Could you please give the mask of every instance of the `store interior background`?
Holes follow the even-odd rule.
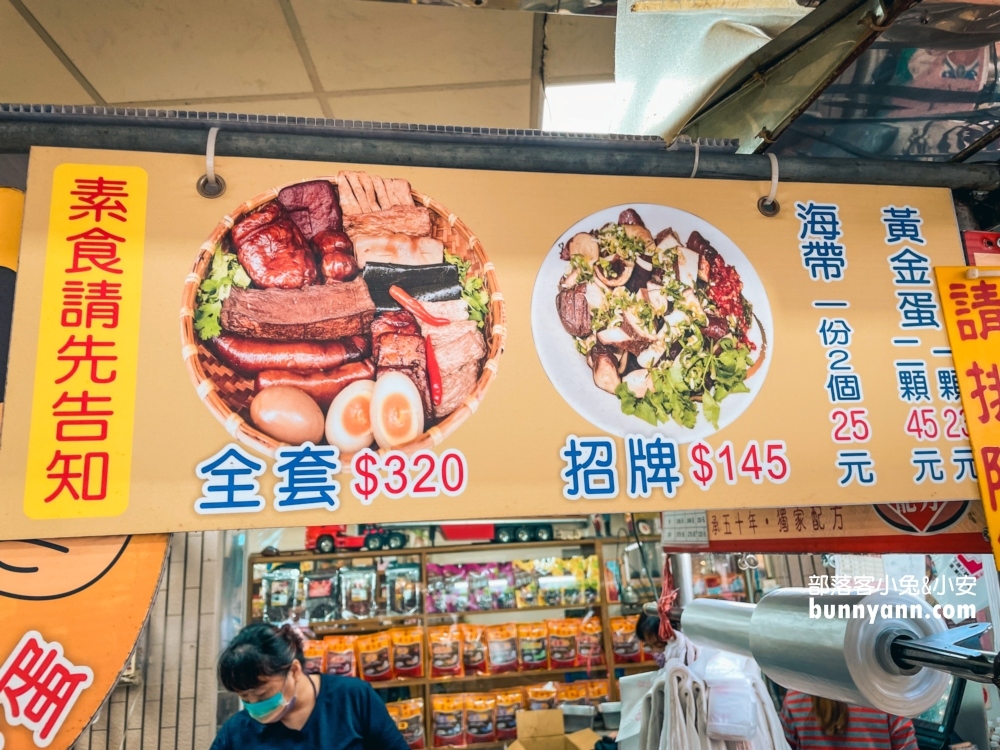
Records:
[[[616,20],[612,17],[545,14],[354,0],[240,0],[148,2],[68,3],[57,0],[0,0],[0,102],[96,105],[509,128],[606,131],[612,116]],[[219,690],[214,664],[222,646],[247,619],[249,558],[270,546],[285,551],[305,549],[305,530],[299,529],[173,534],[167,568],[131,665],[76,747],[88,750],[208,750],[220,721],[235,709],[232,697]],[[821,555],[778,555],[761,560],[763,569],[747,577],[734,556],[697,556],[690,560],[694,575],[728,581],[719,596],[747,596],[746,581],[755,580],[761,588],[808,585],[809,576],[831,572]],[[0,184],[23,185],[23,157],[0,157]],[[989,715],[1000,716],[995,690]],[[559,554],[567,542],[556,542],[552,554]],[[732,585],[743,580],[742,593]]]

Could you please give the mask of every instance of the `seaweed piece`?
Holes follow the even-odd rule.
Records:
[[[461,299],[462,291],[457,268],[453,265],[446,263],[417,266],[377,263],[366,263],[362,273],[362,278],[368,287],[369,292],[378,312],[396,311],[402,308],[387,292],[392,285],[399,286],[415,299],[425,302],[432,302]]]

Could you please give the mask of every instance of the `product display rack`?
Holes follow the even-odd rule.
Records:
[[[411,615],[380,615],[364,619],[344,619],[312,623],[309,627],[321,638],[327,635],[373,633],[399,626],[421,626],[425,629],[462,621],[473,622],[485,617],[517,619],[526,614],[552,615],[538,619],[559,619],[558,614],[564,617],[578,617],[589,610],[601,619],[604,659],[609,662],[614,655],[610,623],[612,611],[619,608],[621,602],[609,600],[606,561],[617,559],[618,555],[636,537],[603,537],[537,542],[433,546],[372,551],[363,550],[325,554],[307,551],[270,555],[256,554],[249,556],[246,606],[247,622],[253,622],[252,601],[260,581],[254,579],[254,566],[265,564],[275,567],[305,563],[370,561],[373,565],[382,560],[419,563],[421,572],[421,609],[425,607],[427,564],[442,558],[461,556],[466,563],[471,555],[481,555],[480,560],[493,562],[492,556],[512,557],[508,553],[513,551],[526,553],[521,559],[529,558],[532,551],[553,550],[552,556],[597,556],[600,574],[597,600],[591,603],[443,613],[418,612]],[[427,748],[433,745],[431,696],[438,692],[473,692],[552,681],[559,682],[568,674],[581,675],[590,680],[610,679],[609,700],[618,700],[617,676],[655,669],[655,662],[648,661],[597,666],[505,672],[500,674],[410,678],[370,683],[377,689],[408,688],[412,698],[423,697],[426,740]],[[660,547],[658,536],[639,536],[640,543]],[[503,747],[504,742],[470,745],[482,749]],[[381,584],[376,589],[377,600],[383,605]]]

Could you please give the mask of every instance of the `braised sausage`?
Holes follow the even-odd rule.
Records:
[[[277,385],[288,386],[301,390],[313,398],[325,412],[335,397],[348,385],[356,381],[374,379],[375,371],[373,363],[369,358],[361,361],[349,363],[328,372],[299,372],[284,370],[264,370],[257,375],[256,382],[257,393],[264,388]]]
[[[344,231],[330,230],[318,233],[313,239],[313,243],[318,252],[321,268],[325,282],[349,281],[357,276],[359,269],[354,253],[353,243],[348,235]]]
[[[350,362],[357,362],[370,354],[368,338],[356,336],[326,342],[308,341],[282,342],[248,338],[223,334],[212,339],[216,354],[222,362],[238,372],[253,375],[265,370],[332,370]]]

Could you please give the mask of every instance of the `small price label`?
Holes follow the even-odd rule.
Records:
[[[391,451],[381,456],[368,448],[356,454],[352,461],[352,471],[354,478],[350,484],[352,494],[365,505],[370,505],[379,494],[391,499],[436,497],[442,494],[453,497],[462,494],[468,482],[468,471],[466,459],[461,451],[451,448],[438,455],[428,450],[421,450],[409,455],[399,451]]]

